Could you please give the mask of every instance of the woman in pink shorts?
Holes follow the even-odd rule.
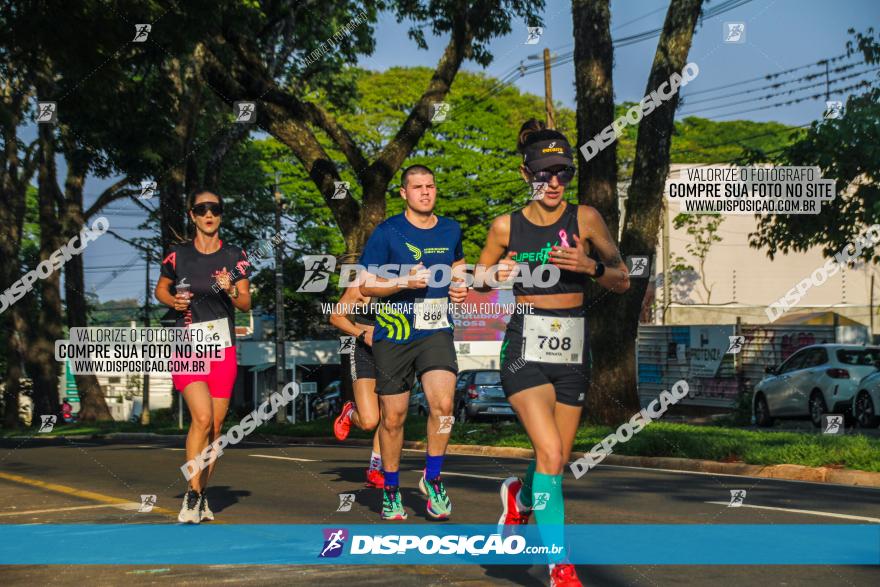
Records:
[[[226,416],[237,372],[234,319],[235,310],[249,311],[251,306],[248,277],[251,267],[246,254],[241,248],[223,242],[218,235],[223,209],[221,196],[205,190],[196,190],[188,199],[189,215],[197,231],[193,240],[172,246],[161,265],[161,274],[155,290],[156,299],[180,313],[176,326],[203,329],[223,346],[223,359],[211,361],[208,374],[172,374],[173,386],[182,393],[191,414],[191,423],[186,442],[186,461],[193,461],[221,432],[222,424]],[[190,524],[214,519],[205,496],[205,488],[216,464],[212,462],[208,468],[194,475],[189,483],[178,520]]]

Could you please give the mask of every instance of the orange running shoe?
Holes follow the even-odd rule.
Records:
[[[367,479],[365,485],[366,487],[384,489],[384,475],[381,470],[375,469],[368,469],[366,473],[366,477]]]
[[[557,564],[550,567],[550,573],[550,587],[583,587],[575,571],[574,565],[570,564]]]
[[[355,408],[355,404],[349,400],[343,406],[340,414],[334,421],[333,429],[336,439],[341,441],[346,439],[349,434],[351,425],[351,415]]]

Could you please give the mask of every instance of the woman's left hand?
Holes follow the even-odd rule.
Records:
[[[228,294],[230,294],[231,290],[236,286],[232,282],[232,277],[225,267],[215,276],[216,282],[220,288]]]
[[[573,240],[575,240],[575,247],[571,247],[553,246],[550,252],[550,262],[561,269],[590,275],[594,273],[597,263],[586,255],[585,240],[578,237]]]

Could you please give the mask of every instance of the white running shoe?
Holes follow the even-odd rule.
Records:
[[[190,523],[197,524],[201,521],[199,512],[200,494],[194,490],[190,489],[185,493],[181,510],[178,517],[178,521],[181,523]]]
[[[200,521],[206,521],[204,520],[213,521],[214,519],[214,515],[208,504],[208,500],[204,491],[201,495],[201,497],[199,505]]]

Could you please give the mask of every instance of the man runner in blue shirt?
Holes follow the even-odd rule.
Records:
[[[458,269],[454,279],[452,269],[464,264],[461,229],[456,221],[433,214],[436,201],[436,189],[433,172],[422,165],[413,165],[403,170],[400,193],[406,204],[405,212],[388,219],[377,227],[366,244],[359,263],[367,269],[362,276],[361,294],[384,299],[387,305],[377,309],[373,348],[381,406],[380,441],[385,480],[381,519],[407,519],[399,491],[399,465],[411,384],[415,376],[420,377],[430,411],[427,427],[428,446],[425,471],[419,483],[420,490],[428,498],[427,515],[434,519],[447,519],[451,513],[451,504],[440,476],[441,468],[451,429],[455,383],[458,370],[452,332],[453,328],[447,307],[448,303],[462,303],[468,293]],[[401,270],[397,278],[378,277],[379,267],[388,264],[411,267],[410,271]]]

